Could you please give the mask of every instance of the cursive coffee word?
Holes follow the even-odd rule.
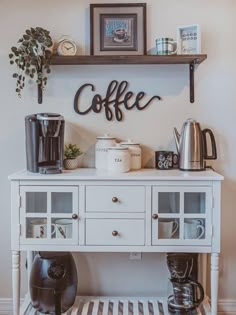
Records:
[[[91,105],[90,105],[84,110],[79,109],[79,101],[81,94],[85,89],[90,88],[93,93],[96,90],[93,84],[86,83],[79,88],[75,96],[74,101],[74,108],[75,112],[81,115],[85,115],[92,111],[95,113],[100,113],[104,107],[106,117],[108,121],[112,121],[114,114],[117,121],[122,121],[123,115],[122,111],[120,107],[122,104],[126,110],[130,110],[134,108],[141,110],[145,109],[154,99],[162,100],[160,96],[154,96],[146,103],[141,105],[140,102],[144,98],[146,94],[144,92],[140,92],[136,95],[135,99],[131,100],[134,96],[134,93],[131,91],[127,91],[128,85],[128,81],[123,81],[119,82],[113,79],[108,86],[105,98],[98,94],[95,94],[92,99]]]

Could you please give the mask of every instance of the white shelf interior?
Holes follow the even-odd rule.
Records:
[[[73,307],[68,310],[64,315],[168,315],[167,298],[165,297],[160,298],[154,297],[105,297],[77,296]],[[20,315],[40,315],[41,313],[37,312],[31,305],[29,296],[27,296],[24,303],[22,305]],[[197,310],[199,315],[210,315],[211,311],[209,301],[207,296],[203,302]]]

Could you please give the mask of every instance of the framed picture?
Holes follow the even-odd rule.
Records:
[[[177,29],[177,36],[178,54],[200,54],[201,52],[201,41],[200,26],[196,24],[192,25],[180,26]]]
[[[146,54],[146,3],[114,3],[108,4],[90,4],[90,51],[91,55],[142,55]]]

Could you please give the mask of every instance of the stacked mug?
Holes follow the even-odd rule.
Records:
[[[97,140],[95,154],[95,165],[96,169],[103,170],[108,170],[117,173],[122,173],[127,172],[131,170],[137,170],[141,169],[141,148],[139,143],[136,143],[131,140],[127,140],[126,142],[116,143],[116,138],[110,136],[106,134],[101,137],[97,137]]]

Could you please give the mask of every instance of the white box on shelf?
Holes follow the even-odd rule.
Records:
[[[178,45],[177,52],[179,54],[200,54],[201,52],[201,38],[200,27],[198,24],[195,24],[191,25],[179,26],[177,29],[177,47]]]

